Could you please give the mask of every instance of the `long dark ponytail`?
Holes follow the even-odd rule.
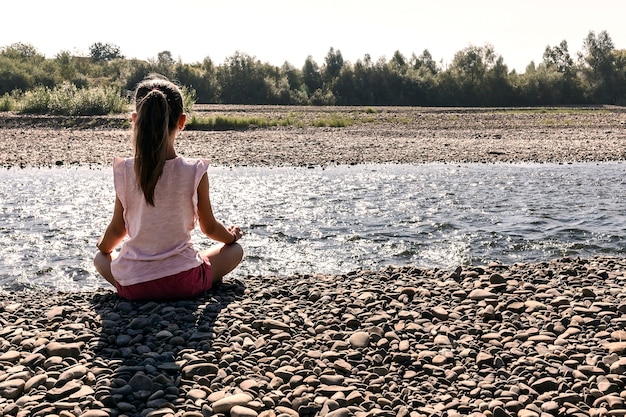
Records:
[[[168,140],[171,131],[176,129],[179,119],[183,112],[183,101],[180,89],[174,84],[162,76],[152,75],[138,85],[135,95],[136,116],[133,133],[135,152],[135,161],[134,168],[138,186],[142,191],[148,204],[154,206],[154,191],[157,183],[162,174],[166,159]]]

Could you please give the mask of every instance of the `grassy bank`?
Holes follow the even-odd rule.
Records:
[[[515,126],[526,128],[566,128],[598,126],[614,127],[618,124],[624,125],[626,108],[613,106],[583,107],[499,108],[463,108],[313,106],[229,105],[207,104],[195,104],[190,109],[186,129],[193,131],[243,131],[251,129],[266,129],[343,128],[365,126],[378,130],[393,126],[409,129],[448,129],[485,128],[505,129]],[[54,99],[54,103],[65,103],[66,107],[59,107],[59,111],[45,112],[40,104],[50,98],[32,98],[31,108],[42,110],[27,112],[15,108],[14,98],[8,96],[0,97],[0,119],[2,127],[70,128],[85,129],[97,128],[128,129],[130,125],[128,116],[131,110],[130,104],[124,104],[121,111],[100,115],[84,115],[85,111],[75,111],[89,107],[90,97],[107,97],[95,93],[84,97],[83,101]]]

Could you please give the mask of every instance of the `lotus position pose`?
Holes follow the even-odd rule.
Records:
[[[227,228],[213,216],[207,173],[208,161],[200,159],[188,159],[177,155],[174,144],[176,136],[184,127],[186,120],[181,91],[175,84],[160,76],[151,76],[138,85],[135,95],[135,110],[132,114],[135,157],[126,159],[115,157],[113,167],[116,198],[112,220],[97,243],[98,251],[94,259],[95,268],[108,282],[115,286],[119,295],[130,300],[170,300],[192,298],[208,290],[241,262],[244,250],[237,242],[242,236],[241,228],[234,226]],[[191,233],[197,223],[207,237],[222,243],[204,251],[199,251],[191,244]],[[122,243],[119,255],[112,252]]]

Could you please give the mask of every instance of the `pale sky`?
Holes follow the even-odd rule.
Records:
[[[414,53],[418,56],[427,48],[437,63],[450,64],[455,53],[469,46],[492,45],[509,69],[523,72],[530,62],[541,63],[545,46],[555,46],[565,39],[574,60],[588,33],[607,31],[617,49],[626,49],[626,3],[622,0],[527,0],[523,2],[502,0],[232,0],[103,0],[99,6],[97,1],[71,0],[22,0],[3,2],[1,8],[0,48],[16,42],[29,43],[50,59],[63,50],[88,56],[89,46],[96,42],[116,44],[127,58],[154,59],[160,51],[169,51],[175,59],[187,63],[199,62],[208,56],[218,65],[238,51],[272,64],[281,65],[286,61],[300,69],[309,55],[321,66],[330,47],[340,51],[344,60],[353,63],[369,54],[374,62],[382,56],[389,60],[397,49],[408,59]]]

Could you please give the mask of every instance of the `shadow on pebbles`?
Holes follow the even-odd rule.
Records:
[[[244,281],[231,280],[196,300],[164,303],[124,301],[105,289],[94,293],[51,293],[29,290],[4,293],[0,307],[0,412],[5,416],[273,416],[520,416],[626,416],[626,330],[626,260],[610,258],[563,259],[543,263],[460,267],[455,271],[392,266],[379,271],[359,271],[337,276],[249,277]]]

